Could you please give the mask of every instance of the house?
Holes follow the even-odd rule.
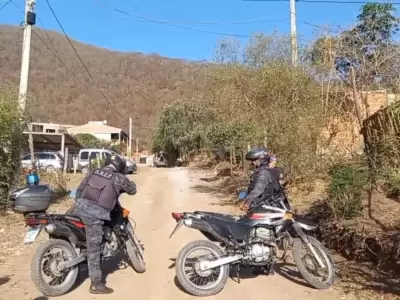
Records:
[[[121,128],[112,127],[106,125],[106,121],[100,122],[102,121],[91,121],[84,125],[71,127],[66,130],[70,135],[81,134],[91,134],[100,139],[108,141],[128,141],[129,137]]]
[[[73,127],[77,126],[75,125],[58,124],[52,123],[45,123],[37,122],[33,122],[29,124],[32,126],[32,132],[54,133],[67,133],[67,129]]]
[[[31,122],[32,132],[37,133],[54,133],[74,135],[77,134],[91,134],[95,136],[100,139],[108,141],[128,141],[128,136],[122,129],[106,125],[108,123],[105,121],[91,121],[86,124],[82,125],[71,125],[63,124],[49,123]]]

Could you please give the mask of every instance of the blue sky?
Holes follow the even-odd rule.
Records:
[[[255,32],[271,33],[275,30],[282,34],[288,34],[290,30],[289,17],[289,2],[248,2],[240,0],[139,0],[71,0],[67,1],[55,0],[49,0],[62,24],[70,37],[82,42],[114,50],[131,52],[155,53],[165,56],[195,60],[212,59],[216,44],[222,39],[230,38],[219,34],[213,34],[178,28],[171,25],[157,23],[153,20],[176,22],[172,24],[198,30],[225,33],[248,36]],[[313,33],[318,28],[302,23],[305,22],[321,26],[336,24],[342,27],[347,27],[354,23],[359,12],[360,4],[303,3],[301,2],[297,4],[298,33],[301,38],[307,40],[313,38]],[[59,31],[59,27],[48,7],[45,0],[37,0],[37,13],[40,20],[37,25],[44,28]],[[23,14],[14,5],[10,4],[0,12],[0,24],[8,24],[19,25],[23,19]],[[24,0],[14,0],[19,6],[24,7]],[[113,9],[125,11],[132,15],[121,14]],[[246,42],[247,38],[239,37],[241,41]],[[137,15],[145,18],[140,19],[132,16]],[[0,0],[0,7],[5,3]],[[199,24],[197,23],[214,23],[212,24]],[[246,21],[259,20],[252,22]]]

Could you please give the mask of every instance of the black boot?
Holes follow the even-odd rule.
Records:
[[[103,283],[91,283],[90,288],[90,293],[93,294],[110,294],[114,292],[113,289],[109,288]]]

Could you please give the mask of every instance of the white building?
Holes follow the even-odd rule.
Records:
[[[74,126],[67,129],[67,131],[70,135],[81,134],[91,134],[100,139],[110,141],[115,141],[128,140],[128,135],[120,128],[112,127],[106,125],[106,122],[102,121],[92,121],[87,124],[79,126]]]

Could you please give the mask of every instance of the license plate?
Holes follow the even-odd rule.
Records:
[[[25,236],[24,240],[24,244],[29,244],[33,243],[36,239],[38,235],[40,232],[40,228],[30,228]]]

